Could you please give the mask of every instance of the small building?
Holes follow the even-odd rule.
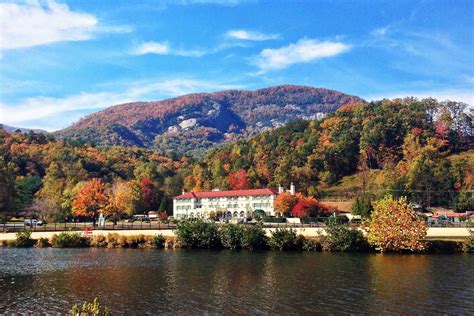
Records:
[[[438,212],[436,213],[430,217],[430,221],[433,222],[438,222],[442,221],[449,222],[455,224],[460,223],[464,220],[466,220],[470,221],[474,220],[474,212],[457,213],[455,212]]]
[[[173,216],[178,219],[195,218],[209,218],[212,211],[218,218],[235,219],[242,219],[251,217],[255,210],[262,210],[267,216],[271,216],[275,215],[274,208],[274,202],[279,192],[269,188],[263,189],[233,190],[222,191],[216,190],[205,192],[184,192],[180,195],[173,198]],[[294,185],[292,189],[294,193]]]

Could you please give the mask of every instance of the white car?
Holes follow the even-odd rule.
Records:
[[[25,219],[24,221],[24,225],[27,226],[33,227],[34,226],[41,226],[45,223],[41,220],[31,219]]]

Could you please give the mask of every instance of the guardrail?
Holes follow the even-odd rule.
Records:
[[[31,227],[20,223],[8,223],[0,224],[0,231],[7,232],[16,232],[28,229],[32,231],[44,232],[65,231],[83,231],[87,229],[98,230],[151,230],[172,229],[176,229],[176,224],[157,222],[147,222],[131,223],[121,222],[116,224],[112,223],[106,223],[99,227],[96,223],[95,227],[92,222],[75,222],[73,223],[50,223],[42,225],[35,225]]]

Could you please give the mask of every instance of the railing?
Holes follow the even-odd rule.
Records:
[[[120,222],[116,224],[110,222],[98,227],[97,223],[94,227],[93,222],[75,222],[67,223],[51,223],[40,225],[27,226],[22,223],[6,223],[0,224],[0,232],[16,232],[28,229],[34,232],[36,231],[41,232],[68,231],[83,231],[87,229],[98,230],[152,230],[175,229],[177,224],[157,222],[134,222],[132,223]]]
[[[31,227],[20,223],[6,223],[0,224],[0,232],[16,232],[28,229],[32,231],[44,232],[65,231],[83,231],[87,229],[108,231],[119,230],[152,230],[175,229],[177,225],[173,223],[154,222],[134,222],[133,223],[121,222],[115,224],[109,221],[102,226],[95,225],[91,222],[56,223],[50,223],[42,225],[35,225]],[[283,223],[259,222],[258,224],[265,228],[318,228],[326,226],[326,224],[322,222],[300,223]],[[428,223],[428,227],[469,227],[474,228],[474,222],[469,222],[453,223],[449,222],[447,223]],[[359,227],[361,224],[352,223],[348,223],[346,224],[354,228]],[[246,225],[255,224],[257,223],[246,223]]]

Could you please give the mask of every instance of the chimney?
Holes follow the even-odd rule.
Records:
[[[185,189],[183,189],[182,192],[183,196],[186,192]]]
[[[280,193],[278,194],[283,193],[284,190],[282,186],[280,185],[278,188],[278,193]]]
[[[291,183],[290,188],[290,193],[291,195],[295,195],[295,187],[293,183]]]

